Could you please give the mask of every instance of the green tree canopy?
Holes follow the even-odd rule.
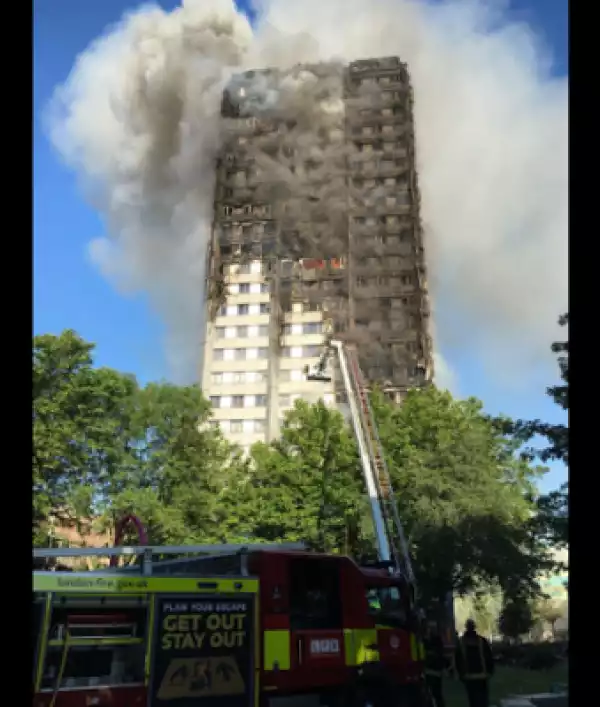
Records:
[[[504,604],[499,619],[499,628],[503,636],[515,640],[531,631],[535,623],[535,618],[531,602],[528,598],[521,596],[516,596],[507,599]]]
[[[33,341],[33,511],[34,537],[40,542],[44,536],[42,526],[51,511],[61,510],[77,516],[86,515],[95,493],[102,492],[104,484],[123,468],[126,444],[125,439],[131,412],[131,400],[137,387],[134,379],[109,369],[92,369],[92,345],[84,341],[74,331],[65,331],[59,336],[47,335],[35,337]]]
[[[93,346],[70,331],[34,338],[34,443],[33,466],[34,540],[44,543],[49,512],[66,509],[74,518],[101,518],[109,526],[124,513],[136,513],[147,526],[152,543],[176,544],[206,542],[303,541],[316,549],[362,556],[374,553],[374,535],[353,433],[341,414],[320,402],[312,406],[300,400],[287,414],[278,440],[255,446],[247,460],[209,423],[210,407],[197,387],[154,383],[141,388],[133,377],[92,365]],[[530,522],[534,484],[542,471],[517,455],[518,442],[485,416],[480,402],[473,399],[460,401],[434,388],[410,392],[400,408],[376,391],[371,398],[423,597],[434,602],[451,590],[465,592],[492,580],[514,595],[533,589],[543,558]]]
[[[363,514],[362,488],[353,436],[340,413],[327,407],[322,401],[312,406],[303,401],[297,401],[295,407],[286,415],[279,439],[270,444],[256,444],[252,451],[251,472],[239,496],[245,532],[256,539],[270,541],[306,542],[315,549],[326,551],[358,551]]]
[[[531,459],[537,456],[543,461],[553,460],[562,461],[568,468],[569,462],[569,430],[568,423],[550,423],[538,419],[531,421],[519,420],[509,426],[509,430],[525,444],[538,435],[546,439],[548,443],[542,449],[530,448],[525,450],[524,455]],[[559,546],[568,545],[568,482],[564,482],[559,489],[542,496],[538,499],[537,531],[546,538],[548,542]],[[561,382],[546,389],[547,393],[560,408],[567,413],[569,409],[568,379],[568,358],[569,346],[565,336],[565,340],[553,343],[551,349],[557,356]],[[568,327],[568,313],[559,317],[559,324],[564,327]]]
[[[536,590],[536,575],[545,558],[530,530],[531,500],[535,481],[544,470],[532,467],[516,453],[517,441],[503,435],[483,413],[477,400],[455,401],[449,393],[431,389],[410,392],[401,408],[390,403],[381,393],[373,393],[373,404],[419,582],[420,594],[433,602],[444,598],[449,589],[464,593],[485,581],[496,581],[504,588],[512,587],[516,576],[520,590]],[[313,406],[299,401],[285,419],[280,440],[254,446],[250,473],[241,488],[235,489],[244,536],[262,540],[307,541],[316,548],[359,555],[373,554],[374,538],[369,509],[352,432],[339,413],[320,403]]]
[[[517,442],[501,434],[483,412],[481,403],[474,399],[456,400],[448,393],[431,388],[410,391],[401,407],[391,405],[380,393],[374,396],[374,406],[383,446],[386,451],[400,510],[417,570],[421,592],[432,599],[441,599],[449,587],[460,593],[472,590],[481,582],[497,581],[504,590],[515,577],[535,589],[535,576],[543,557],[528,524],[532,509],[530,499],[536,481],[545,469],[532,467],[516,454]]]
[[[211,408],[196,386],[183,387],[160,383],[140,388],[134,378],[106,368],[92,368],[93,345],[85,342],[71,330],[58,335],[35,336],[33,343],[33,506],[34,542],[45,543],[49,513],[59,511],[76,519],[101,516],[109,526],[125,512],[134,512],[142,518],[154,543],[179,543],[208,541],[223,538],[222,523],[231,515],[231,509],[224,506],[221,496],[231,479],[240,473],[244,465],[218,432],[207,424]]]

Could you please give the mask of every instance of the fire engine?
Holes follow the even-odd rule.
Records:
[[[330,363],[336,359],[348,402],[376,532],[378,563],[362,567],[350,557],[310,552],[300,545],[148,546],[143,526],[135,516],[124,519],[137,525],[141,546],[119,546],[124,523],[117,528],[115,548],[34,549],[36,562],[79,556],[110,557],[110,567],[99,571],[34,570],[34,644],[33,679],[34,707],[193,707],[346,707],[420,707],[427,703],[423,677],[423,655],[414,575],[374,417],[355,352],[340,341],[330,341],[317,366],[306,372],[308,380],[330,380]],[[131,558],[135,563],[119,567],[118,559]]]

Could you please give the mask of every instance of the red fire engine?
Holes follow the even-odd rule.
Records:
[[[333,706],[420,707],[426,703],[414,577],[381,445],[355,354],[334,340],[315,369],[307,372],[310,380],[327,380],[330,356],[336,354],[349,405],[372,510],[380,563],[364,568],[348,557],[313,553],[294,545],[146,547],[143,528],[134,516],[144,546],[132,547],[34,550],[34,557],[44,559],[82,555],[111,556],[111,568],[101,572],[34,571],[34,707],[171,707],[304,707]],[[136,556],[139,562],[132,566],[116,567],[118,556]]]

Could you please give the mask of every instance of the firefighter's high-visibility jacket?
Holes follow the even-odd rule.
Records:
[[[487,679],[494,673],[494,665],[493,658],[490,646],[487,640],[480,636],[474,631],[466,631],[459,640],[456,652],[456,666],[459,676],[463,680],[476,680]]]
[[[446,662],[443,642],[440,636],[435,635],[424,639],[425,653],[425,674],[434,677],[442,677]]]

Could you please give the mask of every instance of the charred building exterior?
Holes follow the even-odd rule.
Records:
[[[429,330],[429,306],[416,167],[412,92],[407,68],[396,56],[354,62],[346,66],[332,63],[298,67],[289,71],[267,70],[247,73],[234,79],[225,93],[222,110],[225,138],[217,168],[213,232],[207,258],[207,326],[202,387],[213,403],[215,418],[229,438],[245,445],[276,436],[281,418],[296,397],[344,402],[334,383],[329,391],[305,380],[302,368],[318,359],[326,337],[341,338],[356,346],[366,379],[378,383],[397,401],[408,388],[423,385],[432,379],[432,346]]]

